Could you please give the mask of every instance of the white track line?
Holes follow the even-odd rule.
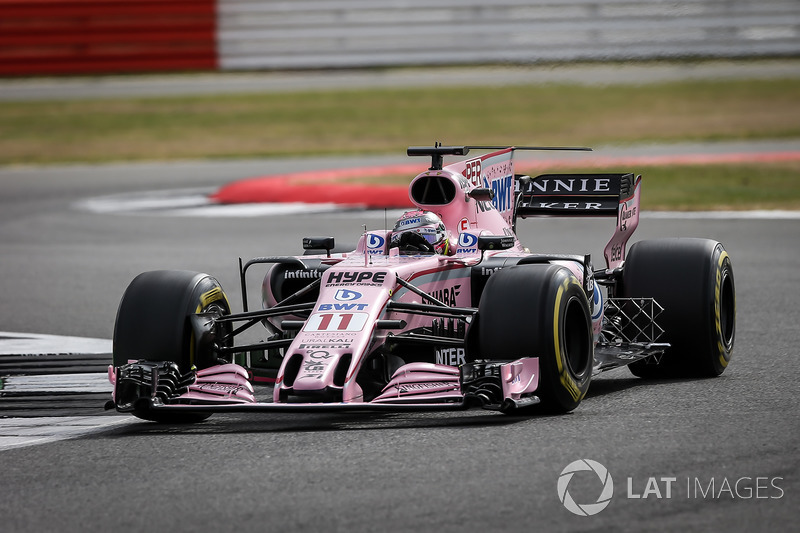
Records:
[[[2,390],[11,392],[34,393],[98,393],[105,392],[109,393],[109,399],[113,388],[106,373],[85,373],[38,375],[10,376],[2,378],[3,383]]]
[[[76,203],[75,208],[101,214],[110,213],[149,213],[153,211],[157,212],[167,210],[199,207],[208,205],[212,203],[208,196],[216,190],[212,188],[194,188],[190,189],[177,189],[118,194],[89,198]]]
[[[10,449],[54,442],[86,435],[135,421],[135,417],[123,415],[99,416],[0,418],[0,451]],[[31,355],[106,354],[112,352],[112,340],[104,339],[8,332],[0,332],[0,355]],[[5,391],[21,393],[90,393],[107,392],[110,400],[112,387],[108,380],[107,374],[103,372],[48,375],[0,376],[1,388]]]
[[[112,340],[104,339],[39,334],[4,332],[0,331],[0,355],[56,355],[79,354],[112,354]]]
[[[248,204],[210,204],[205,206],[182,209],[173,209],[160,212],[162,216],[204,217],[218,217],[222,218],[235,217],[248,217],[277,216],[289,214],[314,214],[335,212],[341,210],[343,206],[330,203],[311,204],[301,203],[250,203]]]
[[[750,211],[699,211],[695,212],[691,211],[682,212],[666,211],[642,211],[641,217],[649,219],[733,219],[756,220],[791,220],[800,219],[800,211],[770,210],[752,210]]]
[[[21,418],[12,418],[0,419],[0,451],[10,449],[54,442],[84,436],[138,420],[131,416],[121,415],[110,415],[108,416],[57,417]]]

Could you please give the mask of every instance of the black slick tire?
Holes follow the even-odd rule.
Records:
[[[645,360],[631,364],[629,368],[634,375],[645,378],[712,377],[722,374],[731,360],[735,335],[736,302],[733,270],[730,258],[721,243],[708,239],[670,238],[639,241],[631,247],[625,262],[620,297],[633,298],[641,297],[654,298],[665,310],[655,321],[665,330],[658,342],[667,342],[671,345],[658,364]]]
[[[116,368],[132,361],[145,360],[155,362],[167,361],[176,363],[183,374],[194,368],[200,369],[217,364],[210,347],[196,341],[190,319],[191,315],[203,312],[230,314],[230,307],[227,298],[218,281],[209,275],[189,271],[173,270],[161,270],[141,273],[131,282],[122,297],[116,317],[113,342],[113,363]],[[201,421],[211,415],[200,413],[183,414],[159,413],[138,409],[133,415],[143,419],[172,423]]]
[[[593,366],[593,347],[589,305],[584,291],[577,278],[566,268],[556,265],[520,265],[502,269],[491,276],[486,285],[479,304],[477,341],[481,358],[511,360],[524,357],[538,357],[540,368],[539,388],[536,392],[542,403],[528,410],[536,412],[565,413],[577,408],[589,388]]]

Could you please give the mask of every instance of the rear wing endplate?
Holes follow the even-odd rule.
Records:
[[[624,261],[627,242],[638,224],[641,176],[636,177],[631,173],[623,174],[546,174],[531,178],[527,176],[516,176],[515,224],[517,218],[540,217],[617,217],[616,230],[604,251],[607,267],[613,269],[621,266]]]

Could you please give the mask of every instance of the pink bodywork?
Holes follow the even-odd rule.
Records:
[[[256,401],[253,387],[249,380],[248,372],[239,365],[231,364],[224,364],[196,371],[196,381],[188,387],[188,391],[180,396],[180,401],[185,403],[200,404],[216,404],[223,402],[227,404],[236,403],[252,403]],[[115,367],[111,364],[108,368],[108,378],[111,385],[116,385],[117,380]],[[115,399],[115,389],[112,393],[112,399]]]
[[[614,234],[604,250],[607,267],[611,269],[619,268],[624,263],[627,245],[628,241],[638,225],[639,221],[640,209],[641,175],[635,181],[633,193],[627,198],[621,199],[618,211],[617,222]]]
[[[189,387],[189,391],[180,397],[184,399],[191,400],[194,404],[207,402],[214,403],[223,398],[228,404],[232,402],[241,403],[255,402],[254,389],[249,381],[247,371],[240,366],[233,364],[225,364],[196,371],[197,378],[195,383]]]
[[[456,186],[457,197],[447,205],[427,205],[414,202],[418,208],[434,212],[441,217],[457,245],[455,254],[450,256],[405,256],[388,247],[390,232],[385,230],[365,232],[354,251],[324,273],[319,297],[313,312],[286,352],[275,385],[273,400],[279,403],[282,389],[290,387],[296,394],[342,388],[342,402],[364,402],[363,393],[355,378],[368,354],[383,342],[389,332],[376,330],[377,320],[405,320],[407,330],[427,325],[425,316],[387,311],[388,301],[422,303],[422,297],[398,284],[398,277],[433,295],[446,295],[447,304],[456,307],[470,307],[472,300],[470,280],[472,266],[480,262],[481,254],[477,247],[477,237],[483,235],[514,235],[510,230],[514,190],[513,149],[497,152],[421,173],[410,184],[433,177],[449,179]],[[451,355],[453,366],[424,363],[410,363],[400,368],[374,402],[438,402],[462,399],[457,364],[462,363],[457,352]],[[538,384],[538,365],[518,365],[513,368],[528,368],[531,374],[508,385],[510,391],[517,395],[534,392]],[[500,209],[483,205],[467,196],[471,189],[478,186],[492,188],[506,197],[494,200]],[[301,357],[300,369],[289,386],[284,379],[288,365],[294,364],[292,357]],[[490,254],[520,255],[525,250],[515,236],[514,247],[504,252],[486,252]],[[348,365],[342,384],[334,380],[341,361]]]

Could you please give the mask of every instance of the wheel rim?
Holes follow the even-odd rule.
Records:
[[[216,303],[212,303],[206,307],[203,311],[205,313],[215,313],[219,315],[219,316],[223,316],[231,312],[226,308]],[[222,325],[218,323],[216,326],[218,334],[220,338],[230,333],[231,328],[229,322]],[[224,346],[232,346],[232,339],[228,339],[224,344]]]
[[[565,358],[571,374],[581,379],[590,367],[589,361],[590,353],[590,337],[587,327],[586,315],[582,305],[578,299],[573,297],[570,300],[567,305],[564,323],[563,338],[565,354]]]
[[[224,342],[220,341],[231,332],[231,327],[230,323],[221,324],[217,323],[215,326],[215,334],[216,338],[215,343],[216,345],[229,347],[233,345],[233,339],[228,339]],[[189,360],[200,368],[202,362],[197,361],[197,355],[195,352],[195,335],[188,323],[186,327],[189,335],[189,342],[188,346],[189,354]],[[211,313],[223,316],[229,313],[226,306],[223,306],[215,302],[213,302],[201,309],[201,313]]]
[[[720,300],[720,324],[722,340],[727,350],[731,349],[733,343],[735,328],[735,299],[732,279],[726,271],[721,283]]]

